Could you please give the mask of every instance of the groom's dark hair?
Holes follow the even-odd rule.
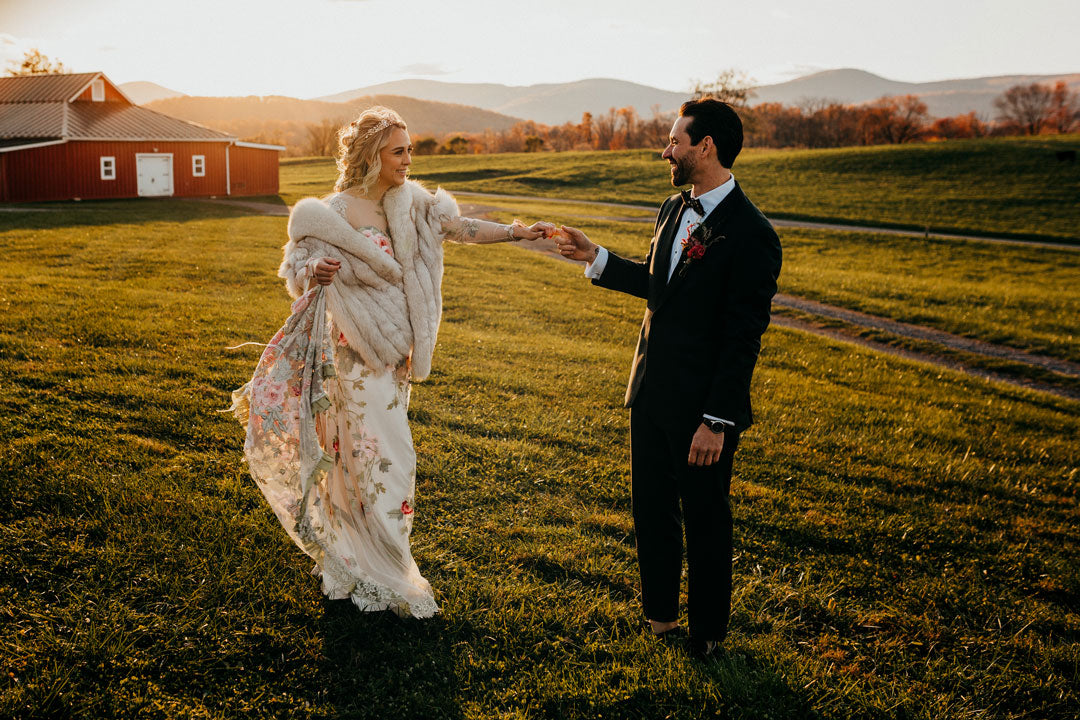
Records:
[[[712,97],[705,97],[700,99],[683,102],[678,115],[691,118],[687,131],[692,145],[696,145],[706,136],[711,136],[717,149],[719,162],[724,167],[730,169],[742,148],[743,142],[743,128],[741,120],[736,112],[730,105]]]

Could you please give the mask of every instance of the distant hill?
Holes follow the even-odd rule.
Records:
[[[145,105],[149,109],[236,135],[243,139],[284,144],[297,151],[306,141],[306,126],[326,120],[346,123],[364,109],[379,104],[391,107],[404,117],[412,134],[440,136],[456,132],[479,133],[489,129],[497,131],[508,129],[521,120],[479,108],[392,95],[368,95],[345,102],[330,102],[277,96],[217,97],[185,96],[154,101]]]
[[[158,100],[176,97],[185,97],[185,94],[170,89],[148,81],[134,81],[118,85],[120,89],[137,105],[143,105]]]
[[[320,101],[345,102],[361,96],[383,93],[401,95],[433,101],[461,103],[550,125],[579,121],[585,111],[595,114],[606,113],[610,108],[632,106],[644,117],[650,117],[654,106],[665,112],[676,109],[689,96],[685,93],[676,93],[644,85],[613,79],[590,79],[567,83],[514,86],[495,84],[448,83],[438,81],[414,79],[389,82],[314,99]]]
[[[793,105],[807,99],[831,99],[847,104],[859,104],[883,97],[910,94],[919,95],[926,104],[931,115],[937,117],[951,116],[974,111],[990,120],[997,114],[992,101],[1013,85],[1038,83],[1049,84],[1064,81],[1074,90],[1080,90],[1080,73],[1059,75],[1018,75],[960,79],[923,83],[909,83],[890,80],[865,71],[854,69],[838,69],[819,72],[782,83],[758,87],[751,103],[774,102]]]

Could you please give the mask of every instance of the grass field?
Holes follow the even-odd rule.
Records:
[[[1055,158],[1056,150],[1080,150],[1080,134],[822,150],[748,151],[735,162],[734,173],[757,205],[768,215],[878,225],[1052,239],[1080,242],[1080,165],[1060,163]],[[584,199],[656,206],[672,192],[666,165],[653,150],[615,152],[515,154],[417,157],[412,168],[416,177],[459,190]],[[282,196],[291,203],[307,194],[325,194],[337,172],[329,159],[283,160]]]
[[[0,714],[9,717],[169,717],[692,718],[716,715],[753,718],[1067,718],[1080,707],[1080,551],[1076,540],[1078,403],[992,384],[795,332],[773,329],[767,334],[754,390],[759,425],[747,433],[735,463],[736,590],[728,652],[706,667],[641,632],[629,502],[627,416],[619,404],[642,303],[590,287],[571,266],[514,248],[447,247],[444,318],[433,376],[415,387],[410,411],[419,460],[415,552],[445,611],[430,623],[359,614],[347,603],[322,600],[306,559],[289,543],[241,464],[241,428],[220,409],[253,368],[257,350],[226,352],[224,346],[268,338],[287,313],[287,298],[275,276],[286,220],[180,201],[142,201],[0,217],[0,364],[4,385],[0,418],[0,676]],[[811,235],[790,244],[785,273],[810,284],[816,257],[830,266],[856,261]],[[934,278],[937,268],[916,263],[917,272]]]

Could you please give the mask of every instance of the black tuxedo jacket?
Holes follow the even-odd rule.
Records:
[[[593,284],[644,298],[647,303],[625,398],[626,407],[644,408],[659,420],[692,426],[703,413],[734,422],[738,432],[753,424],[750,396],[750,382],[760,349],[760,339],[769,324],[771,301],[776,291],[782,255],[778,236],[765,216],[753,205],[737,185],[713,210],[693,234],[708,245],[703,258],[688,261],[684,250],[671,277],[667,281],[672,244],[683,239],[675,237],[684,205],[679,194],[673,195],[661,206],[647,258],[642,264],[610,254],[603,273]]]

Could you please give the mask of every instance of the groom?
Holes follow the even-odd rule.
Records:
[[[741,432],[751,426],[750,384],[781,266],[781,245],[770,223],[743,193],[730,171],[743,143],[742,121],[730,106],[713,98],[683,103],[662,156],[669,162],[673,186],[692,185],[692,189],[670,197],[661,205],[646,261],[640,263],[624,259],[591,242],[580,230],[564,227],[557,240],[561,254],[569,258],[588,262],[585,273],[594,284],[648,300],[624,402],[631,409],[632,497],[644,612],[657,636],[677,628],[684,525],[688,572],[688,612],[691,652],[702,658],[714,653],[726,636],[730,607],[732,566],[732,515],[728,497],[733,461]]]

